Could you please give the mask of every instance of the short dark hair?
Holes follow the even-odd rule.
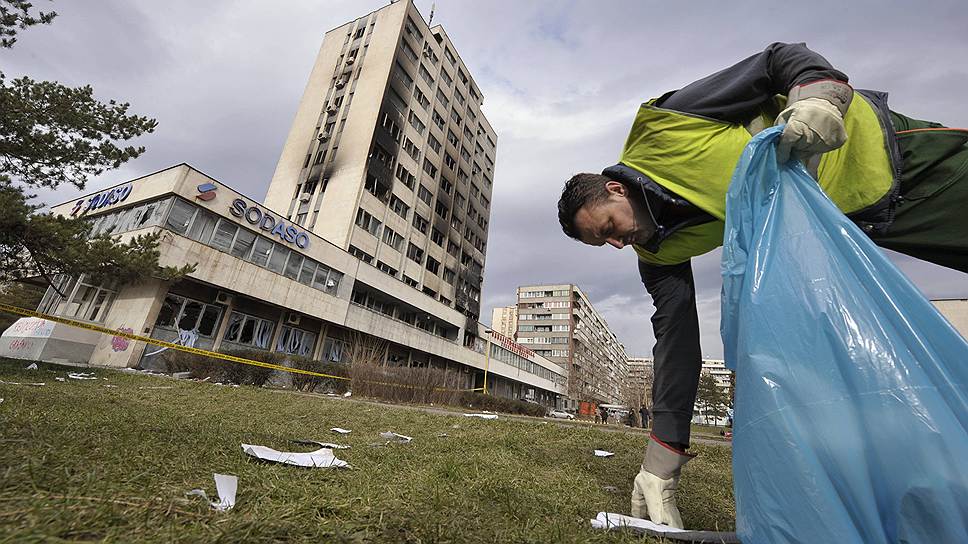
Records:
[[[580,236],[575,227],[574,220],[576,213],[584,206],[598,203],[607,199],[609,195],[606,185],[611,179],[604,175],[588,173],[580,173],[575,175],[566,182],[558,203],[558,218],[563,231],[569,237],[580,240]]]

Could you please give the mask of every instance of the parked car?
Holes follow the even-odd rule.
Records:
[[[548,417],[562,419],[575,419],[575,416],[572,414],[564,411],[556,410],[552,410],[548,412]]]

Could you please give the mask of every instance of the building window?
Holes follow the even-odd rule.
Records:
[[[391,118],[388,113],[384,112],[381,118],[381,125],[395,142],[400,142],[402,131]],[[389,166],[392,159],[387,151],[381,148],[378,148],[382,153],[386,155],[386,159],[380,158],[380,160]]]
[[[438,167],[434,166],[425,156],[423,164],[423,169],[430,177],[435,179],[437,172],[437,168]]]
[[[464,97],[459,91],[455,91],[454,93],[454,97],[457,103],[461,104],[459,105],[464,105],[465,101]],[[459,71],[458,72],[459,76],[466,81],[466,78],[463,77],[463,73]]]
[[[409,154],[414,161],[418,161],[420,155],[419,150],[412,140],[405,136],[403,146],[404,150]]]
[[[374,217],[362,208],[358,208],[358,212],[356,218],[356,225],[365,230],[374,236],[378,236],[379,234],[382,223],[374,218]]]
[[[409,122],[414,129],[420,134],[423,135],[426,129],[426,125],[421,121],[414,111],[410,111],[409,116]]]
[[[395,176],[400,181],[410,189],[413,190],[415,185],[415,178],[403,165],[398,163],[396,167]]]
[[[448,207],[442,202],[438,200],[435,207],[435,213],[442,219],[446,221],[447,217],[448,217],[449,211]]]
[[[288,326],[282,326],[275,350],[279,352],[307,357],[312,356],[316,338],[316,334],[312,332],[305,330]]]
[[[438,88],[436,93],[436,97],[438,102],[446,107],[449,106],[449,101],[442,89]]]
[[[414,84],[414,80],[398,61],[396,63],[396,68],[393,73],[397,76],[398,80],[402,82],[407,89],[412,88]]]
[[[406,40],[403,40],[401,44],[401,49],[407,57],[414,63],[418,63],[418,56]]]
[[[445,47],[444,50],[444,55],[447,60],[452,64],[456,64],[456,59],[449,49]]]
[[[408,218],[409,210],[409,206],[405,204],[402,200],[395,195],[393,195],[390,200],[390,207],[394,212],[405,220]]]
[[[460,256],[460,245],[452,240],[448,239],[447,253],[456,258]]]
[[[383,236],[383,242],[392,247],[398,251],[400,251],[402,246],[403,241],[403,237],[397,233],[389,227],[384,227]]]
[[[419,214],[415,213],[412,221],[412,225],[421,233],[426,234],[428,227],[428,221]]]
[[[412,243],[409,243],[407,253],[407,257],[413,261],[419,264],[423,264],[424,252],[423,250]]]
[[[414,279],[404,274],[403,276],[403,280],[407,285],[411,287],[416,288],[418,287],[418,282]]]
[[[428,145],[433,151],[439,155],[441,153],[442,145],[432,134],[428,136]]]
[[[445,126],[446,122],[445,118],[435,109],[432,114],[432,120],[435,125],[441,130],[443,130]]]
[[[427,256],[425,268],[430,272],[436,275],[439,274],[440,262],[433,258],[434,257]]]
[[[459,147],[460,143],[459,137],[452,131],[448,129],[447,139],[455,148]]]
[[[62,298],[53,287],[49,287],[40,306],[41,311],[92,322],[103,322],[106,314],[117,295],[117,289],[113,282],[107,281],[100,284],[94,284],[89,277],[82,275],[78,280],[66,275],[60,275],[55,278],[59,290],[67,296]]]
[[[462,119],[461,117],[456,110],[451,110],[451,116],[450,114],[451,119],[455,122],[458,127],[462,124]]]
[[[395,268],[394,268],[387,264],[382,261],[377,261],[377,268],[381,271],[395,278],[398,272]]]
[[[433,77],[425,67],[422,63],[419,68],[419,73],[421,76],[430,87],[433,88],[435,84]]]
[[[453,269],[445,267],[443,278],[445,282],[452,285],[454,284],[455,276],[455,272]]]
[[[444,157],[444,163],[449,169],[453,170],[457,169],[457,165],[456,161],[450,154],[445,152]]]
[[[368,264],[371,264],[373,260],[373,256],[358,248],[356,246],[350,245],[349,247],[349,251],[353,256],[362,261]]]
[[[223,341],[246,345],[262,349],[269,349],[274,329],[275,323],[271,321],[238,312],[231,312],[229,322]]]
[[[452,86],[453,82],[453,81],[452,77],[448,74],[446,70],[442,69],[440,73],[445,83],[448,87]]]
[[[428,205],[431,205],[432,201],[432,194],[422,183],[418,190],[418,197]]]
[[[431,240],[437,245],[443,248],[445,238],[442,232],[436,228],[431,228]]]
[[[414,93],[414,97],[417,102],[424,110],[428,110],[430,103],[426,96],[424,94],[419,88],[415,88]]]
[[[219,306],[208,304],[195,300],[168,293],[163,303],[155,324],[156,327],[179,331],[193,331],[201,336],[210,337],[214,335],[220,322],[221,310]]]

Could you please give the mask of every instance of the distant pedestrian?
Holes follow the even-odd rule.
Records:
[[[644,404],[640,407],[639,411],[641,419],[641,428],[647,428],[648,424],[649,415],[649,411]]]
[[[600,412],[601,420],[602,424],[607,424],[608,422],[608,412],[606,408],[602,407],[600,408]]]

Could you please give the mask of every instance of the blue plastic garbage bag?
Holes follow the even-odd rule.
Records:
[[[759,133],[747,147],[736,169],[729,189],[722,261],[723,286],[721,330],[727,365],[737,372],[734,417],[733,462],[738,535],[745,544],[794,542],[841,543],[968,543],[968,344],[883,253],[837,209],[799,163],[776,166],[775,145],[779,127]]]

